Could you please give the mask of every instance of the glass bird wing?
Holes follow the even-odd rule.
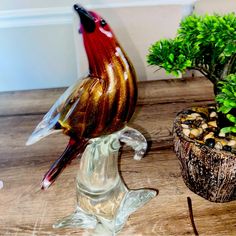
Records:
[[[64,129],[69,129],[69,120],[71,121],[75,111],[77,110],[76,116],[78,120],[80,115],[83,115],[83,106],[86,106],[87,100],[89,100],[89,96],[94,87],[98,87],[96,85],[99,80],[100,79],[96,78],[86,77],[85,79],[79,80],[74,84],[67,89],[59,98],[45,115],[41,121],[37,126],[32,134],[29,138],[26,144],[30,145],[38,141],[44,137],[56,132],[60,132]],[[96,88],[98,91],[99,93],[99,88]],[[80,108],[81,112],[78,111]]]

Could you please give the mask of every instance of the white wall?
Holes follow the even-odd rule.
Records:
[[[215,14],[213,13],[222,14],[226,14],[230,12],[235,12],[236,14],[236,0],[223,0],[225,1],[219,0],[198,0],[195,5],[194,8],[194,12],[197,14],[203,15],[207,13],[208,14]]]
[[[72,27],[68,27],[67,25],[51,25],[47,26],[27,27],[0,29],[0,91],[18,90],[53,87],[67,86],[73,82],[77,76],[75,56],[75,51]]]
[[[82,68],[78,66],[84,58],[80,57],[81,53],[76,51],[73,35],[72,15],[71,5],[78,1],[66,0],[47,0],[43,1],[29,0],[1,0],[0,9],[0,91],[19,90],[67,86],[74,82],[81,73]],[[133,62],[140,80],[172,77],[167,75],[162,71],[155,73],[156,68],[148,67],[146,63],[146,56],[149,45],[162,37],[174,37],[177,28],[180,20],[185,15],[192,9],[189,4],[195,0],[163,0],[149,1],[139,0],[129,1],[121,0],[117,1],[113,0],[102,0],[94,1],[85,0],[80,2],[91,8],[95,9],[106,18],[111,25],[128,54]],[[76,63],[76,53],[79,60]],[[178,3],[178,5],[171,5],[174,3]]]

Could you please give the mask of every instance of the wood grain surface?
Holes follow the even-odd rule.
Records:
[[[125,147],[120,162],[120,171],[129,188],[133,189],[140,188],[152,188],[158,190],[158,195],[151,201],[132,215],[123,230],[119,235],[123,236],[134,235],[140,236],[145,235],[149,236],[164,235],[194,235],[188,211],[187,197],[191,197],[194,219],[199,235],[236,235],[236,201],[222,204],[211,203],[192,193],[184,184],[180,174],[179,164],[172,148],[172,123],[175,116],[180,110],[190,106],[213,103],[212,85],[205,78],[146,82],[139,82],[139,100],[135,115],[130,125],[139,129],[146,137],[149,143],[149,150],[145,158],[140,161],[132,160],[133,152]],[[53,186],[46,191],[40,190],[40,182],[43,175],[50,165],[65,148],[68,138],[62,135],[53,135],[32,146],[25,147],[25,142],[35,126],[61,93],[64,89],[44,90],[0,93],[0,179],[3,183],[3,187],[0,191],[0,235],[18,235],[23,236],[34,235],[86,235],[84,230],[76,229],[53,229],[52,224],[57,220],[73,212],[75,205],[75,181],[79,160],[75,160],[72,164],[68,166]]]

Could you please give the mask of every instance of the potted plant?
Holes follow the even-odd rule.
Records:
[[[175,75],[179,75],[187,70],[196,70],[200,72],[213,83],[216,105],[205,107],[195,107],[189,108],[179,113],[174,122],[174,143],[175,151],[179,160],[184,181],[191,191],[213,202],[226,202],[236,199],[236,17],[234,12],[223,16],[217,15],[207,15],[203,16],[191,15],[182,20],[175,39],[163,39],[153,44],[150,48],[147,60],[150,65],[156,65]]]

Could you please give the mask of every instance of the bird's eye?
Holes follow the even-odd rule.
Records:
[[[107,23],[104,19],[101,19],[100,24],[103,28]]]

